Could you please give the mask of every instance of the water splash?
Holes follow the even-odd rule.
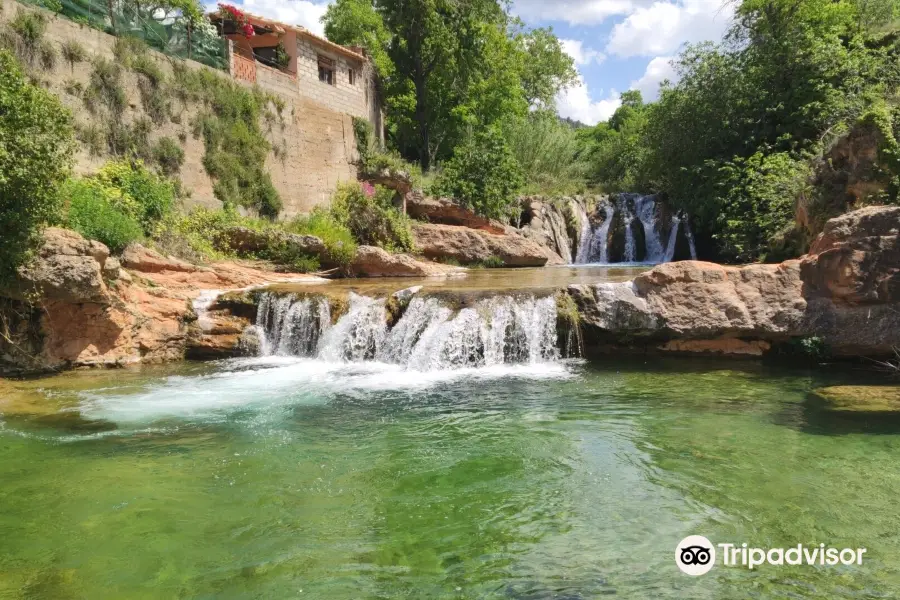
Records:
[[[499,296],[480,300],[471,306],[456,311],[440,299],[432,297],[414,297],[398,322],[388,329],[385,300],[351,294],[349,309],[332,327],[328,299],[267,293],[262,296],[256,326],[263,341],[260,352],[271,355],[311,357],[330,362],[375,362],[398,365],[408,370],[425,371],[489,367],[502,365],[551,363],[559,360],[560,352],[557,346],[557,311],[555,298]]]

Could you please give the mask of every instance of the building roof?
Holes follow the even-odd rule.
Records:
[[[318,36],[302,26],[294,25],[278,22],[268,18],[242,11],[250,23],[263,25],[280,34],[289,30],[293,31],[302,36],[327,49],[345,56],[351,58],[364,62],[368,60],[365,55],[357,51],[333,42],[321,36]],[[221,19],[221,15],[217,12],[209,14],[210,19],[214,20]]]

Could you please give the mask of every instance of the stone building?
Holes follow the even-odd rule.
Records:
[[[378,137],[383,140],[383,112],[377,89],[374,67],[363,48],[342,46],[317,35],[302,27],[282,23],[240,11],[230,6],[209,16],[224,36],[230,40],[230,70],[233,77],[282,94],[298,94],[337,112],[367,119],[371,122]]]

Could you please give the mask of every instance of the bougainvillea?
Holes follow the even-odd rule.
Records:
[[[218,6],[220,13],[224,19],[232,21],[236,23],[238,27],[246,37],[251,37],[255,35],[255,30],[253,26],[250,22],[246,14],[234,6],[220,3]]]

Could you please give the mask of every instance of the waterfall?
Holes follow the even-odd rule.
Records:
[[[605,217],[603,223],[595,229],[591,228],[589,221],[583,224],[582,238],[576,260],[576,264],[597,263],[610,264],[608,244],[609,232],[617,211],[623,216],[624,230],[624,251],[619,260],[626,263],[635,262],[639,255],[632,225],[636,219],[642,224],[644,232],[645,254],[644,262],[654,264],[673,261],[681,222],[685,222],[685,233],[691,243],[692,256],[697,257],[693,244],[693,238],[685,218],[673,215],[671,220],[669,237],[664,246],[660,231],[664,230],[659,221],[658,214],[657,197],[653,195],[620,194],[614,198],[614,203],[601,204]]]
[[[581,224],[581,232],[579,242],[579,247],[576,256],[576,264],[582,264],[590,262],[591,249],[593,240],[593,233],[590,221],[586,212],[580,203],[576,203],[580,210],[579,217]]]
[[[685,230],[685,234],[689,243],[690,252],[692,260],[697,260],[697,253],[696,249],[694,236],[691,228],[689,219],[684,219]]]
[[[599,207],[603,209],[605,217],[603,222],[597,229],[586,235],[587,241],[586,251],[584,255],[584,261],[579,260],[579,264],[594,262],[604,263],[608,262],[608,234],[615,215],[615,206],[608,204],[604,204]],[[587,225],[590,229],[590,221],[588,220]]]
[[[262,340],[261,353],[310,357],[328,361],[360,362],[373,360],[398,365],[411,370],[428,371],[513,364],[536,364],[556,361],[561,356],[557,344],[557,311],[555,298],[498,296],[477,301],[473,306],[455,310],[437,297],[413,297],[401,318],[392,328],[388,328],[385,300],[351,294],[347,312],[332,327],[330,302],[324,297],[301,297],[268,293],[262,296],[256,326]]]
[[[629,263],[637,262],[636,256],[636,252],[634,236],[632,225],[634,218],[626,209],[625,214],[626,218],[624,228],[625,226],[625,237],[624,262]]]
[[[318,350],[318,357],[325,360],[338,361],[343,360],[355,362],[374,359],[382,345],[387,334],[387,314],[384,301],[351,293],[349,310],[338,322],[323,335]]]
[[[673,260],[676,248],[678,234],[681,221],[680,217],[674,216],[671,228],[670,235],[662,262],[670,262]]]
[[[641,196],[635,200],[635,215],[642,224],[645,232],[646,262],[654,263],[667,262],[671,260],[662,245],[657,224],[656,210],[657,206],[655,196]]]

